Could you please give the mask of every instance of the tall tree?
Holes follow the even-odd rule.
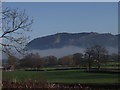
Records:
[[[42,61],[42,59],[41,59],[39,54],[37,53],[35,54],[31,53],[27,55],[25,57],[19,61],[20,62],[20,66],[24,67],[35,68],[41,68],[43,64]]]
[[[64,66],[74,66],[73,56],[71,55],[67,56],[64,56],[59,59],[59,64],[63,65]]]
[[[45,59],[47,63],[48,66],[53,66],[58,64],[57,61],[57,57],[53,56],[49,56],[45,57]]]
[[[82,53],[76,53],[74,54],[73,55],[73,60],[75,65],[80,66],[81,63],[82,65],[83,55]]]
[[[93,60],[94,50],[93,52],[92,48],[87,48],[85,52],[85,56],[84,56],[86,60],[88,63],[89,72],[91,69]]]
[[[107,60],[106,56],[108,56],[108,51],[106,50],[107,49],[99,45],[97,45],[90,48],[87,48],[85,52],[85,58],[88,60],[89,70],[90,71],[92,64],[92,63],[96,63],[99,70],[102,62],[103,63],[106,59]]]
[[[13,9],[7,8],[2,10],[2,14],[1,14],[2,16],[0,23],[2,23],[2,30],[0,30],[2,32],[0,36],[0,40],[2,40],[2,42],[0,42],[0,46],[2,46],[2,51],[6,53],[8,54],[6,55],[10,55],[11,54],[11,50],[13,49],[19,52],[20,53],[22,53],[22,46],[26,45],[26,40],[27,40],[29,36],[24,35],[25,31],[30,31],[31,26],[33,22],[33,19],[30,19],[28,15],[26,14],[25,10],[23,11],[17,10],[19,9]]]
[[[108,53],[107,49],[99,45],[97,45],[91,48],[94,50],[94,54],[93,58],[94,56],[94,60],[97,64],[99,70],[101,66],[101,63],[104,63],[107,59]]]

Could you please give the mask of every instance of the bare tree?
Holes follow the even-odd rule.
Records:
[[[30,19],[26,13],[25,10],[21,11],[17,9],[11,9],[7,8],[3,10],[2,11],[2,19],[0,19],[1,21],[0,23],[2,23],[2,31],[1,29],[2,34],[0,36],[0,40],[1,38],[2,42],[0,42],[0,46],[2,46],[2,51],[6,53],[8,54],[6,55],[10,55],[11,54],[11,50],[13,49],[19,52],[20,53],[22,53],[22,48],[25,44],[26,45],[27,42],[25,41],[30,37],[25,35],[25,33],[24,35],[25,31],[30,31],[31,26],[33,22],[33,19]]]
[[[94,52],[94,56],[92,57],[94,57],[94,61],[97,63],[98,69],[99,70],[101,66],[101,63],[105,62],[107,59],[108,53],[107,49],[99,45],[97,45],[93,47],[92,48]]]
[[[42,67],[43,65],[42,59],[38,53],[34,54],[35,53],[31,53],[27,55],[25,57],[19,61],[20,65],[20,66],[25,67],[33,68],[37,68],[37,69]]]
[[[76,53],[74,54],[73,55],[73,60],[76,66],[80,66],[82,63],[83,57],[82,59],[83,55],[82,53]]]
[[[108,56],[108,51],[103,47],[99,45],[97,45],[90,48],[87,48],[85,52],[85,58],[86,58],[88,62],[89,70],[89,72],[91,68],[93,63],[95,64],[96,63],[98,67],[98,71],[100,69],[101,63],[102,63],[106,60],[104,59],[108,59],[105,57]]]
[[[75,65],[73,60],[73,56],[71,55],[67,56],[63,56],[63,57],[59,59],[59,64],[61,64],[63,66],[74,66]]]
[[[91,69],[93,60],[94,50],[93,52],[92,48],[87,48],[85,52],[85,58],[88,63],[89,72]]]
[[[45,56],[46,63],[47,61],[47,66],[52,66],[57,65],[57,57],[53,56],[47,56],[46,58]]]

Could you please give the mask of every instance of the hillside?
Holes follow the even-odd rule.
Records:
[[[103,33],[101,34],[92,32],[90,33],[58,33],[56,34],[43,37],[37,38],[31,41],[27,44],[26,48],[30,50],[41,50],[54,49],[61,48],[69,46],[73,46],[77,47],[84,48],[90,47],[96,45],[100,45],[106,47],[118,48],[117,47],[118,39],[118,35],[114,35],[107,33]]]

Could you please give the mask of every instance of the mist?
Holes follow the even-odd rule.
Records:
[[[68,46],[66,47],[65,47],[57,49],[53,49],[41,50],[32,50],[33,53],[39,53],[41,57],[48,56],[52,55],[57,57],[58,58],[65,56],[74,54],[75,53],[84,53],[84,50],[86,49],[82,48],[73,46]]]
[[[53,49],[39,50],[31,50],[32,53],[39,53],[41,57],[50,56],[50,55],[55,56],[58,58],[65,56],[70,55],[77,53],[83,53],[84,55],[86,48],[82,48],[74,46],[65,46],[67,47]],[[108,50],[108,54],[118,53],[118,48],[109,47],[105,48]]]

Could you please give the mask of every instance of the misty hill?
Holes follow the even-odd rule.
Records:
[[[117,48],[118,44],[118,35],[113,35],[109,33],[104,33],[100,34],[98,33],[92,32],[90,33],[59,33],[52,35],[45,36],[43,37],[37,38],[33,40],[27,44],[26,48],[30,50],[42,50],[53,49],[57,49],[65,47],[72,46],[83,48],[92,47],[90,46],[99,45],[106,47],[107,49],[108,47],[113,48]]]

